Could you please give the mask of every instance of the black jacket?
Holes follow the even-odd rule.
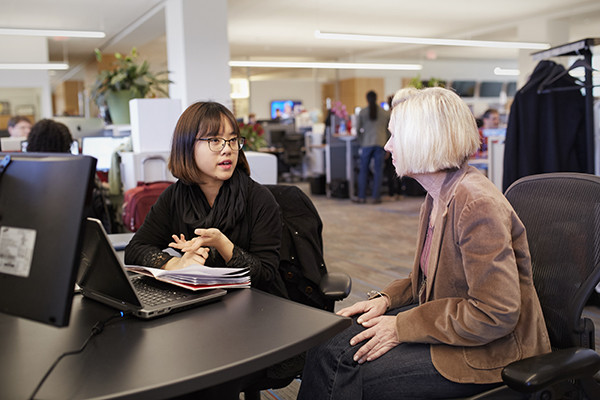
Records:
[[[548,77],[553,77],[565,70],[563,66],[544,59],[537,65],[527,84],[517,92],[511,107],[505,142],[503,179],[503,192],[518,178],[534,174],[556,172],[587,172],[586,134],[585,129],[585,100],[580,90],[554,91],[538,94],[539,85]],[[549,89],[569,87],[575,85],[575,79],[567,74],[551,85]]]
[[[323,225],[319,215],[311,200],[298,187],[289,185],[266,185],[280,205],[283,219],[282,242],[280,253],[280,263],[279,270],[286,287],[290,299],[305,304],[322,309],[333,310],[333,301],[325,299],[319,288],[321,277],[328,272],[323,257],[323,248],[322,233]]]

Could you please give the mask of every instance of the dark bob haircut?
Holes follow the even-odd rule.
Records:
[[[61,123],[48,119],[42,119],[33,125],[27,140],[27,152],[44,152],[65,153],[70,152],[70,150],[73,140],[72,136],[67,126]]]
[[[230,110],[221,104],[214,102],[199,102],[191,105],[183,112],[177,123],[173,134],[171,151],[168,166],[173,176],[189,184],[197,184],[202,183],[201,174],[195,160],[195,147],[197,138],[212,137],[218,136],[223,117],[229,122],[236,136],[240,138],[240,131],[236,119]],[[242,149],[238,153],[238,160],[236,168],[239,168],[250,176],[250,168]]]

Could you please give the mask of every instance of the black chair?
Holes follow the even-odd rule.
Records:
[[[349,295],[351,288],[351,279],[348,274],[341,272],[328,272],[323,258],[322,221],[310,198],[298,187],[291,185],[265,185],[272,193],[280,206],[283,219],[282,245],[280,252],[280,263],[279,270],[291,300],[310,306],[333,312],[335,301],[343,300]],[[285,387],[293,381],[294,377],[282,379],[265,379],[245,390],[245,400],[251,400],[260,399],[260,391]]]
[[[470,398],[471,400],[482,399],[584,399],[600,399],[600,387],[593,376],[600,368],[600,356],[595,350],[594,324],[590,319],[582,317],[583,308],[600,278],[600,176],[574,173],[552,173],[531,176],[519,179],[508,188],[505,195],[526,227],[532,262],[533,278],[545,319],[553,352],[521,360],[505,367],[501,374],[505,385]]]
[[[305,151],[305,139],[303,134],[294,133],[292,134],[286,134],[283,138],[282,142],[283,150],[282,156],[283,158],[283,162],[288,169],[289,167],[289,181],[293,181],[294,177],[301,176],[301,171],[296,170],[303,162]]]

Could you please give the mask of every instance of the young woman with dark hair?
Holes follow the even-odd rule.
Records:
[[[366,203],[366,197],[368,178],[368,173],[370,168],[371,158],[374,162],[373,175],[373,185],[371,194],[374,203],[380,203],[380,194],[383,172],[383,164],[385,153],[384,146],[389,136],[387,128],[389,121],[390,113],[377,105],[377,94],[373,91],[369,91],[366,96],[368,103],[368,107],[363,108],[360,112],[357,119],[357,130],[358,142],[361,148],[360,159],[360,169],[358,183],[358,203]]]
[[[181,115],[173,133],[172,148],[168,165],[171,172],[179,180],[165,190],[147,215],[145,220],[125,250],[125,263],[167,269],[180,269],[193,264],[198,264],[216,267],[250,267],[251,286],[287,298],[285,289],[278,270],[281,235],[281,219],[278,205],[269,190],[251,179],[249,166],[242,149],[244,142],[233,114],[223,105],[213,102],[200,102],[192,105]],[[175,257],[164,251],[169,246],[179,251],[183,256]]]
[[[27,152],[46,152],[65,153],[70,152],[71,145],[73,144],[73,138],[67,126],[61,123],[48,119],[43,119],[34,124],[32,127],[27,140]]]

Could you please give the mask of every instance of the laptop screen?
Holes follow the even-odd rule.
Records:
[[[134,305],[139,307],[141,305],[113,249],[104,232],[100,222],[98,220],[88,219],[86,223],[86,229],[81,254],[81,262],[77,281],[79,286],[87,290],[107,296],[117,301]]]

